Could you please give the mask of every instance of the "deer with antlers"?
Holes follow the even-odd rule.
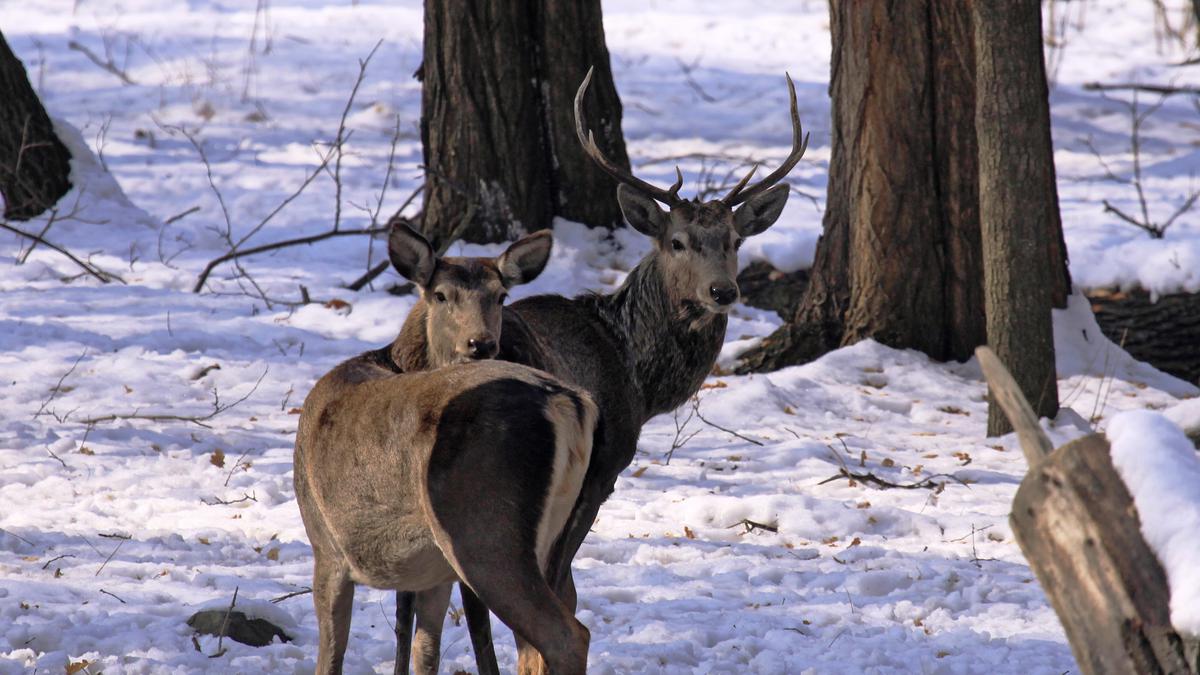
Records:
[[[600,409],[600,422],[580,496],[547,564],[548,578],[568,607],[575,608],[576,596],[569,565],[622,471],[632,462],[641,428],[651,417],[674,409],[696,393],[713,366],[723,343],[729,310],[738,299],[737,250],[744,239],[763,232],[777,220],[787,200],[790,187],[780,183],[801,158],[808,144],[800,122],[794,84],[787,78],[793,139],[791,152],[781,166],[757,183],[750,184],[754,169],[721,199],[703,202],[681,198],[682,173],[668,190],[657,187],[618,167],[599,150],[585,122],[582,103],[592,76],[590,70],[579,88],[574,103],[577,134],[588,155],[619,183],[616,197],[629,225],[652,240],[654,249],[631,271],[620,288],[608,295],[586,294],[570,299],[557,295],[533,296],[506,306],[498,358],[537,367],[590,394]],[[519,671],[526,673],[545,670],[546,664],[519,636]]]

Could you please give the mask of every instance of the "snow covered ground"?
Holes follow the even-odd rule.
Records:
[[[342,359],[392,339],[413,300],[341,288],[381,253],[361,236],[293,248],[243,261],[269,299],[295,301],[303,284],[317,305],[268,304],[229,265],[218,267],[205,294],[189,291],[206,262],[226,250],[223,229],[236,239],[248,234],[312,172],[330,142],[362,59],[382,38],[347,124],[353,131],[342,166],[344,227],[364,227],[370,218],[354,205],[376,205],[398,120],[395,172],[381,203],[390,214],[419,182],[418,86],[409,76],[420,61],[421,3],[276,0],[256,22],[254,4],[199,0],[0,1],[0,27],[74,147],[86,146],[103,158],[80,157],[75,165],[77,187],[47,234],[125,281],[102,285],[53,252],[35,250],[22,265],[23,241],[0,236],[0,672],[61,671],[68,663],[96,662],[88,672],[305,672],[315,659],[315,626],[308,596],[268,601],[308,586],[311,558],[290,486],[295,411],[314,379]],[[620,481],[575,563],[594,672],[1061,672],[1074,668],[1060,625],[1008,531],[1010,500],[1026,466],[1012,439],[984,439],[984,386],[975,364],[939,364],[869,342],[769,376],[712,377],[691,410],[655,419],[645,430],[635,466]],[[797,81],[805,127],[814,133],[791,184],[817,199],[794,196],[778,226],[744,246],[744,262],[762,256],[787,269],[810,263],[819,227],[829,153],[829,39],[825,2],[615,0],[604,4],[609,47],[625,110],[624,130],[641,176],[666,183],[677,155],[717,154],[719,175],[748,155],[770,162],[786,155],[789,138],[783,70]],[[1128,175],[1128,112],[1121,104],[1082,88],[1090,80],[1194,83],[1200,66],[1172,67],[1192,54],[1156,44],[1152,3],[1058,2],[1069,9],[1065,48],[1057,51],[1053,103],[1056,154],[1072,274],[1084,285],[1135,284],[1161,292],[1200,289],[1200,224],[1188,213],[1158,242],[1104,212],[1101,200],[1138,210],[1132,187],[1107,180],[1088,139],[1117,175]],[[1164,409],[1182,427],[1198,415],[1195,388],[1133,361],[1100,335],[1081,296],[1056,316],[1060,394],[1071,411],[1048,431],[1057,444],[1080,434],[1091,419],[1103,428],[1117,410]],[[1162,220],[1187,197],[1198,161],[1195,110],[1185,97],[1173,97],[1145,122],[1141,150],[1152,216]],[[516,294],[614,288],[648,246],[634,232],[619,234],[617,247],[564,222],[557,228],[555,253],[547,273]],[[193,636],[183,621],[200,607],[227,606],[236,588],[239,609],[272,617],[297,639],[259,649]],[[390,594],[360,588],[355,605],[349,672],[391,671]],[[334,219],[335,190],[327,175],[317,180],[248,240],[248,245],[327,230]],[[739,345],[770,332],[779,319],[769,312],[739,307],[728,331],[727,359]],[[449,626],[443,668],[474,669],[464,626]],[[127,85],[67,46],[72,39],[104,58],[106,47],[136,85]],[[84,421],[113,414],[192,416],[195,420]],[[841,470],[932,488],[882,489]],[[203,163],[180,127],[201,142],[224,206],[210,188]],[[511,641],[497,622],[497,643],[503,668],[516,659]],[[708,164],[699,159],[680,160],[694,190]]]

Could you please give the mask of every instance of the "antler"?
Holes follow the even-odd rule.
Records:
[[[786,176],[802,157],[807,147],[809,137],[803,131],[799,116],[796,92],[790,76],[785,74],[789,90],[790,109],[793,131],[793,144],[792,151],[782,165],[759,182],[748,188],[745,187],[757,168],[756,164],[751,170],[721,201],[731,208],[738,205],[770,188]]]
[[[616,165],[603,154],[598,147],[591,131],[587,130],[583,110],[583,98],[592,78],[594,66],[588,72],[578,90],[574,100],[574,111],[577,136],[585,152],[597,165],[618,182],[626,184],[651,197],[669,206],[674,206],[685,201],[679,197],[678,192],[684,182],[681,171],[676,167],[677,179],[670,189],[664,190],[639,179]]]

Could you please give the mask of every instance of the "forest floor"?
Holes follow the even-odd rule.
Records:
[[[339,171],[342,228],[362,228],[398,209],[420,183],[419,84],[409,76],[421,61],[421,2],[274,0],[267,11],[210,0],[0,0],[0,25],[75,153],[75,184],[45,235],[124,280],[101,285],[63,256],[6,235],[0,241],[0,672],[56,672],[87,660],[86,673],[303,672],[314,667],[316,628],[309,596],[296,594],[310,584],[311,555],[293,495],[290,463],[298,408],[316,378],[343,359],[392,340],[414,298],[387,294],[392,272],[359,294],[344,289],[382,253],[367,237],[343,237],[248,258],[217,267],[202,294],[190,292],[205,264],[245,236],[244,247],[329,230],[339,195],[332,162],[322,171],[363,59],[382,41],[349,108]],[[1059,622],[1013,540],[1006,515],[1026,465],[1012,437],[985,439],[985,386],[976,363],[947,364],[868,342],[768,375],[710,377],[695,401],[646,425],[634,465],[622,476],[576,561],[581,620],[592,630],[591,672],[741,673],[1062,673],[1076,668]],[[631,158],[640,176],[666,184],[677,160],[692,192],[720,186],[750,158],[774,165],[790,143],[784,70],[796,80],[811,147],[791,178],[795,193],[778,225],[743,247],[743,265],[760,258],[788,271],[809,266],[820,225],[829,155],[829,27],[825,2],[615,0],[603,6]],[[1088,81],[1195,84],[1200,66],[1173,66],[1195,55],[1163,37],[1152,3],[1062,2],[1048,27],[1058,45],[1048,51],[1061,204],[1074,281],[1087,287],[1139,285],[1157,293],[1200,290],[1200,211],[1183,213],[1159,241],[1105,212],[1103,200],[1130,214],[1142,213],[1132,175],[1129,91],[1089,91]],[[1197,388],[1135,361],[1101,335],[1082,296],[1054,316],[1062,415],[1045,425],[1056,445],[1106,423],[1119,410],[1148,408],[1195,416]],[[1194,190],[1200,128],[1191,96],[1174,95],[1143,119],[1138,157],[1150,220],[1164,223]],[[610,241],[574,223],[560,222],[548,271],[513,295],[614,289],[649,246],[643,236],[623,231]],[[392,671],[392,595],[360,587],[356,597],[347,672]],[[295,640],[260,648],[193,635],[184,621],[199,608],[228,607],[236,589],[238,609],[276,621]],[[780,325],[776,314],[739,305],[732,318],[721,365]],[[443,671],[473,670],[468,637],[456,614],[445,635]],[[511,670],[516,652],[506,630],[495,621],[500,666]],[[452,254],[495,253],[500,247],[455,246]],[[124,74],[131,84],[95,64],[80,47]],[[1139,115],[1160,103],[1157,95],[1140,94]],[[191,419],[105,419],[164,414]],[[314,181],[263,224],[315,172]],[[318,302],[296,307],[302,290]],[[40,232],[47,218],[23,226]]]

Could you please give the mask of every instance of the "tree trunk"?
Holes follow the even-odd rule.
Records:
[[[832,146],[824,233],[818,243],[809,288],[789,324],[765,341],[762,349],[745,357],[744,370],[770,370],[810,360],[829,350],[870,337],[895,347],[917,348],[938,359],[965,359],[984,338],[974,132],[974,72],[969,6],[957,0],[929,0],[905,2],[835,0],[830,4],[833,50],[830,93],[832,98]]]
[[[0,191],[5,205],[4,218],[14,220],[28,220],[51,208],[70,188],[70,153],[54,133],[52,124],[29,81],[24,66],[11,50],[0,33]]]
[[[585,154],[576,136],[573,108],[575,94],[589,68],[596,68],[584,104],[584,112],[598,145],[605,155],[623,167],[629,166],[621,128],[622,106],[612,78],[609,54],[606,47],[600,0],[540,0],[541,14],[539,63],[545,97],[546,133],[549,142],[555,215],[592,226],[615,227],[623,225],[623,218],[615,197],[617,183]]]
[[[620,129],[621,109],[612,80],[598,0],[558,3],[553,0],[426,0],[422,109],[422,136],[428,180],[425,196],[424,231],[435,243],[453,235],[468,214],[474,215],[460,235],[471,242],[494,242],[511,238],[516,228],[531,231],[547,228],[558,215],[596,226],[615,227],[621,222],[613,181],[601,172],[583,155],[575,136],[572,108],[574,93],[590,65],[597,67],[586,106],[600,145],[615,161],[628,164]]]
[[[974,21],[977,62],[977,96],[976,129],[979,145],[980,209],[983,244],[988,343],[1014,376],[1038,416],[1054,417],[1058,412],[1058,400],[1051,315],[1056,270],[1061,259],[1052,257],[1054,233],[1061,232],[1056,194],[1047,87],[1042,51],[1040,3],[1032,0],[997,3],[974,2]],[[1008,420],[994,403],[989,406],[988,435],[1002,435],[1012,430]]]
[[[824,232],[817,245],[809,286],[790,321],[742,359],[741,372],[771,370],[811,360],[830,350],[868,337],[899,348],[916,348],[937,359],[966,360],[986,338],[979,206],[979,179],[975,124],[975,54],[970,2],[962,0],[833,0],[830,4],[833,49],[830,93],[832,100],[832,144]],[[1069,288],[1060,228],[1056,239],[1061,271],[1053,280],[1055,302],[1064,307]]]

